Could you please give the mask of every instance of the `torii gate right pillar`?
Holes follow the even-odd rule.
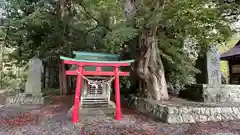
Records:
[[[114,83],[115,87],[115,95],[116,109],[116,120],[121,120],[122,116],[121,108],[120,97],[120,88],[119,83],[120,85],[119,78],[119,74],[118,76],[119,71],[118,67],[114,67],[115,79]]]

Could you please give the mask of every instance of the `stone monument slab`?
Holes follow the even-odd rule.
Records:
[[[7,98],[5,102],[5,105],[14,104],[44,104],[44,98],[42,97],[41,88],[41,75],[43,72],[43,68],[42,61],[39,59],[35,57],[30,60],[29,65],[27,81],[26,83],[24,92],[18,92],[13,96]]]
[[[35,95],[41,95],[41,75],[43,72],[43,67],[42,62],[41,60],[37,58],[33,58],[30,62],[29,65],[29,69],[28,73],[27,82],[25,86],[25,93]]]
[[[212,46],[207,52],[206,56],[208,57],[206,57],[207,61],[206,59],[207,75],[207,84],[214,85],[216,85],[221,84],[221,80],[220,63],[220,55],[218,51],[216,46]]]

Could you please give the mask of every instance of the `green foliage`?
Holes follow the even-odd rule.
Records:
[[[120,48],[118,44],[128,40],[127,38],[131,38],[131,35],[124,36],[120,34],[125,32],[129,33],[125,30],[128,28],[121,27],[121,29],[117,29],[124,18],[121,6],[122,3],[118,1],[107,0],[96,1],[94,0],[78,2],[80,1],[72,1],[74,2],[69,9],[62,9],[60,6],[60,1],[35,0],[36,1],[26,0],[7,0],[8,3],[6,8],[8,21],[10,21],[10,26],[5,24],[6,41],[3,45],[13,50],[4,55],[12,65],[19,67],[24,67],[33,56],[37,54],[44,60],[47,61],[49,57],[61,55],[70,55],[69,51],[75,50],[103,52],[118,53]],[[11,76],[9,73],[3,73],[7,76]],[[2,38],[5,38],[5,34],[3,34]],[[62,5],[67,7],[70,5]],[[114,42],[110,41],[114,38]],[[14,70],[11,67],[10,70]],[[112,37],[116,35],[117,37]]]
[[[144,29],[149,28],[151,25],[156,24],[158,25],[158,30],[157,34],[158,44],[161,56],[163,59],[167,80],[170,87],[181,89],[185,84],[191,84],[195,82],[194,76],[199,70],[195,68],[195,61],[198,55],[205,53],[208,48],[212,45],[217,45],[221,46],[234,34],[234,30],[231,29],[230,24],[233,22],[239,21],[237,19],[233,20],[232,18],[236,17],[239,13],[238,5],[235,3],[220,3],[216,1],[211,2],[207,0],[174,0],[165,2],[160,4],[160,7],[156,7],[158,0],[148,0],[139,2],[137,6],[138,7],[135,19],[138,29]],[[185,43],[186,39],[190,39],[194,41],[194,43]],[[198,54],[194,56],[192,54]]]
[[[123,47],[127,41],[131,40],[132,39],[138,35],[138,31],[135,29],[126,25],[122,24],[121,25],[117,25],[114,27],[113,27],[112,31],[107,33],[106,37],[104,39],[106,47],[105,49],[108,51],[112,52],[116,52],[122,48],[123,48]]]
[[[5,26],[5,32],[9,29],[6,40],[6,47],[14,50],[5,55],[12,65],[23,68],[30,58],[39,53],[42,59],[46,59],[51,56],[66,55],[70,55],[69,52],[73,50],[118,53],[128,54],[130,59],[135,57],[136,51],[129,51],[132,46],[125,47],[129,41],[137,37],[140,32],[154,24],[158,25],[157,37],[159,53],[163,59],[167,79],[169,86],[176,88],[180,88],[186,84],[194,83],[194,74],[199,71],[194,67],[197,55],[204,51],[212,44],[222,45],[234,32],[230,27],[230,23],[236,21],[236,17],[239,13],[239,5],[235,3],[222,3],[217,1],[199,0],[173,0],[162,3],[160,7],[155,8],[157,2],[163,2],[158,0],[150,0],[138,1],[137,6],[138,7],[136,17],[134,18],[136,27],[132,27],[125,19],[122,1],[106,0],[93,0],[73,1],[69,9],[60,7],[60,1],[37,0],[33,1],[29,0],[7,0],[8,4],[6,8],[11,27]],[[190,39],[195,42],[185,43],[186,39]],[[127,81],[123,81],[123,87]],[[62,5],[68,8],[69,5]],[[72,2],[69,0],[64,0],[67,2]]]
[[[5,57],[1,57],[0,61],[2,65],[0,66],[1,72],[0,74],[1,76],[0,82],[2,86],[0,87],[4,87],[17,88],[24,87],[23,81],[24,83],[26,79],[26,66],[19,67],[15,64],[13,64],[17,61],[10,60],[8,56],[8,54],[12,52],[13,50],[14,49],[4,47],[4,51],[2,55]],[[1,67],[2,66],[4,67]]]

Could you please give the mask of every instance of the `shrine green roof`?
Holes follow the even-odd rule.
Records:
[[[65,60],[69,60],[79,62],[89,62],[102,63],[102,62],[107,63],[130,63],[134,62],[134,60],[130,60],[118,61],[113,61],[99,60],[98,61],[94,60],[81,60],[73,58],[66,57],[64,56],[60,56],[60,59]]]
[[[101,53],[89,52],[85,52],[73,51],[73,55],[74,54],[78,56],[90,56],[105,57],[111,57],[118,58],[121,56],[117,54],[113,54]]]

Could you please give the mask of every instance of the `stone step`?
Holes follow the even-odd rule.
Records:
[[[83,116],[83,117],[85,116],[100,115],[104,115],[115,114],[115,106],[107,105],[109,106],[97,106],[99,107],[95,106],[96,107],[92,106],[87,106],[79,107],[79,108],[78,112],[80,117]],[[67,116],[68,117],[70,117],[71,119],[73,107],[68,111]]]
[[[114,114],[115,112],[115,108],[83,108],[81,111],[82,115],[85,116],[97,115],[108,114]]]
[[[108,101],[107,100],[103,101],[86,101],[86,100],[81,103],[84,105],[88,105],[101,104],[108,104]]]
[[[107,108],[112,106],[109,106],[109,105],[105,103],[106,104],[84,104],[83,103],[82,108]]]

